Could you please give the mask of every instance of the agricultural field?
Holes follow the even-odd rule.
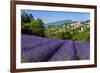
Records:
[[[90,58],[90,54],[89,56],[90,50],[89,52],[90,48],[90,42],[86,41],[78,41],[64,40],[56,39],[46,38],[34,36],[26,35],[22,35],[22,41],[21,39],[22,43],[21,41],[22,46],[21,49],[22,47],[21,52],[21,60],[22,58],[21,62],[23,63],[32,62],[40,62],[55,61],[59,61],[74,60],[85,60]]]

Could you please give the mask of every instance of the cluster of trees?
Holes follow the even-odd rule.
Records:
[[[30,13],[30,14],[23,12],[21,15],[21,30],[22,34],[34,35],[41,36],[45,36],[44,30],[45,31],[44,23],[40,18],[34,19],[33,15]]]

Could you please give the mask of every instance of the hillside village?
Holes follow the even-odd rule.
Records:
[[[69,24],[65,24],[58,26],[49,27],[48,30],[47,28],[45,34],[46,32],[47,36],[52,37],[54,35],[68,32],[73,35],[76,31],[77,32],[80,33],[85,32],[89,33],[90,29],[90,22],[88,21],[87,23],[86,21],[82,22],[76,21],[78,22],[74,22]]]
[[[53,27],[47,29],[47,31],[53,31],[58,30],[55,32],[64,32],[76,29],[79,30],[81,31],[79,32],[86,31],[88,30],[89,32],[90,27],[89,23],[90,24],[89,22],[82,24],[84,23],[78,22],[74,22],[76,23],[68,24],[66,26],[66,24],[59,26],[61,27],[57,26]]]

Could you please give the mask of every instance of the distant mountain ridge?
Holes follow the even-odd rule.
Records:
[[[45,26],[54,25],[56,26],[61,25],[66,23],[66,24],[74,22],[71,20],[61,20],[59,21],[52,22],[45,24]]]

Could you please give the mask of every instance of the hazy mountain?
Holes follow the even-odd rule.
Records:
[[[54,25],[56,26],[61,25],[67,23],[65,24],[72,23],[72,20],[59,20],[61,21],[57,21],[45,24],[45,26]]]
[[[90,21],[91,20],[87,20],[80,22],[84,24],[85,23],[89,23]]]

